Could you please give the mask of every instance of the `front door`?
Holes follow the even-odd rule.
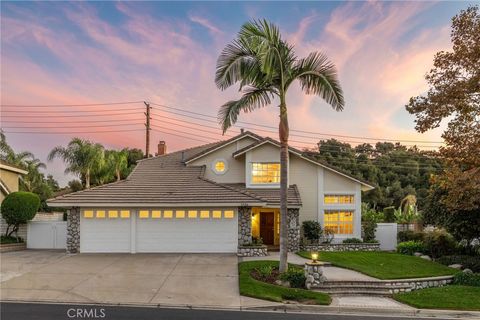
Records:
[[[262,239],[264,244],[269,245],[274,245],[274,212],[261,212],[260,215],[260,236]]]

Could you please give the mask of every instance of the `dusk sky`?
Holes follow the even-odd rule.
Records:
[[[166,140],[169,151],[229,137],[239,132],[240,127],[255,128],[244,123],[232,129],[223,137],[215,120],[218,108],[226,101],[240,96],[236,87],[221,93],[214,84],[215,62],[223,47],[233,39],[243,23],[249,20],[265,18],[278,25],[284,37],[293,45],[298,56],[302,57],[313,51],[324,51],[336,66],[345,96],[346,104],[344,112],[336,112],[318,97],[303,94],[295,84],[288,94],[290,129],[337,135],[413,141],[429,150],[439,146],[425,141],[440,141],[441,128],[420,135],[414,129],[414,118],[403,108],[410,97],[427,91],[424,74],[431,68],[434,54],[442,50],[451,50],[450,35],[451,17],[469,6],[468,2],[164,2],[11,2],[1,1],[1,125],[10,144],[18,151],[29,150],[47,164],[48,170],[63,185],[73,177],[63,175],[64,166],[61,161],[47,162],[46,156],[54,146],[67,144],[72,137],[77,136],[99,142],[110,148],[136,147],[144,149],[143,100],[192,112],[187,113],[154,105],[151,150],[155,151],[158,140]],[[262,110],[241,116],[240,121],[266,126],[258,134],[277,137],[278,109],[273,105]],[[292,132],[291,144],[298,147],[313,147],[316,141],[330,136]],[[130,104],[84,106],[72,105],[138,101]],[[338,138],[352,143],[376,141],[357,138]],[[5,105],[33,105],[37,107],[11,106]]]

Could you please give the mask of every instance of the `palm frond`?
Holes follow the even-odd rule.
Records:
[[[230,101],[222,105],[218,113],[218,119],[222,127],[223,133],[225,133],[230,127],[236,123],[238,116],[241,112],[250,112],[254,110],[265,106],[271,103],[271,99],[272,99],[274,95],[273,91],[269,88],[250,88],[244,89],[243,96],[238,100]]]
[[[317,52],[312,52],[305,58],[298,60],[294,65],[290,79],[289,84],[297,78],[300,82],[301,88],[308,94],[314,94],[321,97],[336,110],[339,111],[343,110],[344,102],[343,92],[340,85],[334,64],[329,61],[325,54]]]

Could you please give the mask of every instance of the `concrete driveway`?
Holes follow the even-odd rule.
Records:
[[[191,306],[240,307],[240,299],[238,285],[238,276],[237,257],[233,254],[89,254],[69,255],[56,251],[28,251],[1,253],[1,301],[7,300],[100,303]]]

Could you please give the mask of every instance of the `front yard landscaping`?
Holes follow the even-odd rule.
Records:
[[[336,266],[357,271],[379,279],[402,279],[441,276],[452,275],[459,271],[440,264],[417,257],[404,255],[395,253],[379,252],[319,252],[319,261],[329,262]],[[298,253],[301,256],[311,260],[310,252],[303,251]]]
[[[330,296],[324,293],[310,291],[305,289],[289,288],[257,280],[255,278],[259,272],[258,270],[267,269],[277,269],[279,263],[276,261],[250,261],[239,263],[239,282],[240,294],[245,296],[278,302],[287,301],[295,301],[307,304],[329,305],[332,302]],[[275,277],[279,274],[274,271],[271,277]],[[300,268],[290,264],[289,268]]]
[[[449,286],[423,289],[406,293],[395,294],[394,298],[399,301],[418,308],[437,309],[471,310],[480,310],[480,287],[453,285],[449,285]]]

